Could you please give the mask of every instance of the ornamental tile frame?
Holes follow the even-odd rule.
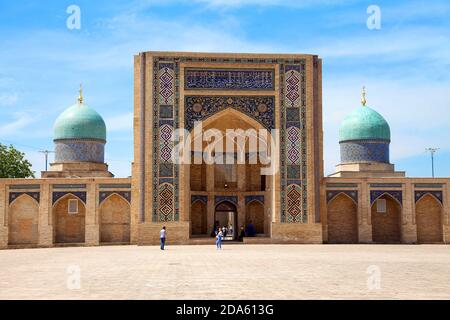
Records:
[[[356,190],[327,190],[327,196],[326,194],[327,199],[327,203],[328,203],[340,194],[344,194],[351,198],[357,205],[358,203],[358,191]]]
[[[389,195],[393,198],[397,200],[401,207],[402,205],[403,207],[403,195],[402,191],[392,190],[371,190],[370,193],[370,203],[372,206],[376,199],[377,199],[385,194]]]
[[[126,200],[129,204],[131,201],[131,192],[129,191],[124,191],[118,190],[116,191],[100,191],[99,194],[98,201],[99,205],[111,195],[115,194]]]
[[[180,165],[172,163],[168,156],[174,147],[168,143],[171,129],[190,128],[188,119],[192,117],[192,110],[186,110],[185,101],[195,96],[207,96],[207,92],[215,97],[224,95],[221,90],[227,94],[234,91],[232,98],[236,98],[240,91],[245,92],[265,90],[264,96],[270,96],[270,90],[276,94],[273,111],[279,114],[274,118],[269,111],[267,120],[261,120],[260,115],[252,116],[267,128],[279,129],[279,179],[274,179],[280,187],[279,194],[274,197],[277,221],[284,223],[308,223],[308,179],[314,177],[314,173],[308,172],[307,150],[316,146],[308,146],[308,134],[314,120],[313,110],[309,111],[312,121],[307,129],[307,108],[315,108],[315,100],[307,100],[307,74],[314,74],[318,59],[311,55],[245,55],[233,57],[229,54],[204,54],[196,54],[149,52],[150,61],[148,65],[152,65],[151,82],[151,127],[152,149],[151,179],[152,183],[151,194],[152,207],[151,216],[153,222],[168,221],[179,221],[180,215],[180,198]],[[266,72],[267,78],[255,87],[249,86],[248,81],[243,88],[238,87],[244,82],[239,79],[230,84],[226,80],[226,72],[232,73],[237,71]],[[221,81],[214,83],[209,80],[201,84],[187,83],[188,70],[194,70],[198,72],[219,72]],[[172,188],[173,192],[162,192],[161,188],[163,184]],[[248,99],[257,95],[245,93]],[[316,91],[316,86],[311,81],[310,87]],[[316,212],[315,222],[321,221]],[[311,70],[307,70],[306,64],[311,65]],[[271,68],[267,65],[273,65],[273,80]],[[269,91],[269,83],[274,83]],[[168,205],[172,205],[172,210],[168,210]],[[315,178],[311,183],[318,184]],[[164,195],[172,198],[160,198]],[[312,204],[317,206],[318,200]],[[262,65],[260,70],[256,65]],[[319,197],[318,192],[314,198]],[[163,208],[164,214],[160,215]],[[311,188],[312,193],[316,190]],[[179,118],[183,115],[184,119]]]
[[[87,204],[86,200],[87,192],[81,191],[73,191],[75,192],[69,191],[63,191],[61,192],[52,192],[52,205],[56,205],[54,204],[60,199],[69,194],[74,196],[81,200],[85,205]]]
[[[415,191],[414,196],[415,194],[415,203],[416,203],[422,198],[426,195],[428,194],[432,196],[438,200],[441,204],[442,206],[443,202],[443,192],[439,190],[421,190],[419,191]]]
[[[25,192],[10,192],[9,195],[9,205],[16,199],[20,197],[22,195],[27,195],[34,199],[37,203],[40,203],[40,192],[27,192],[23,191]]]

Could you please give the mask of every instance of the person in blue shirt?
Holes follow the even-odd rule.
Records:
[[[216,239],[216,245],[217,249],[221,249],[221,245],[223,237],[223,234],[221,230],[220,229],[216,237],[217,241]]]

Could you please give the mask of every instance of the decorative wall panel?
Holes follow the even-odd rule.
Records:
[[[285,64],[280,64],[280,100],[281,104],[280,109],[281,122],[280,131],[280,159],[281,189],[281,222],[296,223],[307,223],[307,205],[306,174],[307,170],[306,157],[306,93],[305,60],[295,60]]]
[[[179,220],[179,166],[170,162],[168,156],[171,146],[168,139],[170,128],[174,130],[179,129],[180,87],[180,63],[187,63],[191,62],[236,64],[236,68],[224,69],[185,68],[184,73],[185,90],[207,89],[220,90],[278,90],[278,99],[280,103],[280,126],[275,125],[275,96],[196,96],[187,94],[184,103],[184,125],[186,129],[192,129],[194,120],[202,120],[228,107],[233,108],[250,116],[268,129],[280,129],[280,152],[281,222],[307,222],[306,137],[306,59],[274,58],[236,58],[155,56],[153,60],[153,121],[152,125],[153,137],[153,162],[152,166],[153,192],[152,221]],[[275,88],[275,70],[254,68],[255,64],[277,64],[279,87]],[[245,68],[245,63],[252,64],[252,68]]]
[[[201,69],[187,68],[185,71],[185,89],[205,89],[238,90],[274,90],[274,70],[254,70],[242,69],[238,70],[222,69]]]
[[[152,221],[156,222],[161,221],[175,221],[179,219],[178,198],[179,187],[178,180],[178,166],[173,164],[172,157],[173,148],[174,144],[173,139],[174,131],[178,126],[179,90],[179,63],[172,58],[165,59],[156,57],[153,61],[153,153],[154,157],[153,162],[153,206]]]
[[[195,121],[203,121],[213,115],[228,108],[232,108],[245,114],[257,121],[268,130],[274,129],[275,118],[274,120],[275,105],[273,96],[185,96],[185,129],[190,131],[193,127]]]

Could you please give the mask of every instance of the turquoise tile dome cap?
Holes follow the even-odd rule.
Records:
[[[356,109],[345,118],[341,124],[339,132],[340,137],[339,141],[360,140],[384,140],[390,142],[390,127],[386,120],[377,112],[371,108],[366,106],[363,106]]]
[[[80,96],[78,99],[78,103],[68,108],[58,117],[54,125],[54,140],[67,139],[94,139],[106,142],[106,126],[102,117],[93,109],[83,103],[82,93],[80,88]]]

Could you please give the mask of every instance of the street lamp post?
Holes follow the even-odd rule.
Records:
[[[45,171],[48,171],[48,157],[49,153],[54,153],[54,151],[44,150],[40,151],[39,152],[44,154],[45,156]]]
[[[434,179],[434,153],[438,150],[440,149],[438,148],[426,148],[425,150],[430,153],[431,157],[431,162],[432,176]]]

